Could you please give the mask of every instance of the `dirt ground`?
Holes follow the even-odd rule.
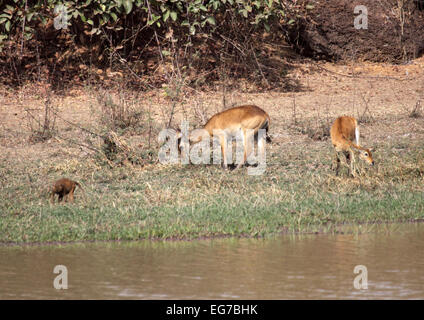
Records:
[[[400,63],[421,56],[424,49],[424,12],[417,2],[410,1],[382,0],[378,1],[370,0],[355,1],[347,0],[334,0],[330,1],[314,1],[314,7],[311,13],[295,27],[295,32],[291,36],[292,41],[297,45],[296,47],[302,54],[320,59],[329,59],[334,61],[347,60]],[[353,29],[354,20],[366,8],[367,26],[363,29]],[[401,4],[403,10],[399,10]],[[403,11],[403,16],[399,13]],[[359,6],[363,6],[361,10]]]
[[[336,117],[344,114],[356,116],[361,122],[361,133],[363,145],[374,146],[395,136],[422,136],[424,132],[424,123],[422,117],[413,118],[408,116],[415,107],[424,109],[424,57],[405,65],[396,65],[369,63],[342,65],[327,63],[306,63],[294,65],[288,77],[296,78],[302,88],[296,92],[251,92],[248,84],[238,90],[223,90],[222,86],[213,91],[201,92],[187,88],[174,100],[170,99],[162,88],[147,92],[129,92],[127,96],[137,108],[148,110],[157,130],[164,128],[169,121],[173,105],[175,111],[171,124],[177,127],[183,118],[189,119],[191,127],[197,127],[215,113],[229,107],[245,104],[256,104],[268,112],[271,118],[270,131],[274,146],[297,143],[313,144],[318,143],[329,143],[327,128]],[[106,94],[117,97],[119,92],[109,91],[105,93],[94,87],[74,88],[63,94],[52,94],[51,105],[57,108],[56,126],[58,134],[44,142],[32,143],[29,138],[37,126],[35,118],[43,122],[45,97],[39,85],[28,85],[18,90],[11,92],[2,91],[0,97],[0,149],[1,157],[14,158],[18,163],[36,159],[69,161],[74,158],[89,157],[92,150],[74,143],[86,141],[92,137],[88,131],[97,132],[101,110],[97,97]],[[137,145],[146,144],[146,137],[130,137]],[[151,145],[156,144],[156,136],[151,135]],[[313,132],[322,128],[322,132]]]
[[[288,76],[300,82],[301,88],[294,92],[254,92],[248,83],[240,83],[238,91],[218,86],[202,92],[186,88],[173,98],[169,87],[149,92],[134,92],[127,89],[105,90],[100,86],[87,86],[49,95],[42,85],[29,85],[13,92],[1,92],[0,109],[0,242],[9,243],[92,240],[181,239],[216,236],[253,236],[289,232],[321,232],[346,223],[374,223],[423,220],[424,136],[424,57],[406,65],[398,66],[375,64],[344,65],[305,63],[294,65]],[[229,107],[243,104],[257,104],[269,113],[271,143],[266,146],[266,172],[260,176],[250,176],[243,170],[224,170],[216,165],[163,165],[158,162],[158,133],[168,125],[177,127],[182,119],[188,119],[191,128],[199,126],[215,113]],[[377,166],[363,168],[360,176],[352,178],[345,174],[336,177],[330,166],[334,156],[329,138],[329,128],[336,117],[345,114],[359,118],[362,146],[375,149],[373,156]],[[132,152],[130,162],[106,161],[105,144],[101,136],[108,132],[104,122],[114,114],[116,105],[124,112],[131,110],[142,120],[130,130],[115,128],[122,150],[133,150],[142,159],[134,165]],[[49,205],[47,187],[61,176],[79,181],[85,190],[84,194],[77,189],[75,204]],[[47,117],[56,130],[43,141],[38,141],[40,127],[37,122],[44,123],[45,109],[55,111]],[[114,100],[113,104],[105,103],[105,98]]]

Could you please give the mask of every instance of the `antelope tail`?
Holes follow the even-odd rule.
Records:
[[[79,183],[75,181],[75,184],[80,188],[84,195],[84,198],[86,198],[86,192],[85,191]]]
[[[355,135],[356,145],[360,146],[358,145],[360,145],[359,140],[360,133],[359,132],[359,128],[360,127],[356,126],[355,131]]]
[[[78,182],[77,184],[82,191],[83,198],[87,201],[87,196],[86,192]]]
[[[269,129],[269,120],[268,118],[260,128],[261,129],[265,129],[266,131],[266,141],[269,143],[273,142],[272,141],[268,133]]]

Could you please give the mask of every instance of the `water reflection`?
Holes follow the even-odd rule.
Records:
[[[222,239],[180,242],[132,242],[96,243],[48,246],[0,247],[0,299],[215,299],[364,299],[368,298],[389,299],[424,299],[424,224],[403,224],[366,234],[310,235],[290,235],[269,239]],[[57,275],[53,273],[53,267],[60,264],[68,268],[68,290],[55,290],[52,281]],[[355,265],[365,265],[368,270],[368,290],[358,290],[353,287],[353,281],[356,276],[353,272]]]

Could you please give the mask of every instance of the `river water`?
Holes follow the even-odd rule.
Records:
[[[187,241],[156,241],[87,243],[38,246],[0,246],[0,299],[370,299],[424,299],[424,223],[405,223],[379,226],[365,233],[351,232],[343,234],[286,235],[265,239],[222,239]],[[68,289],[56,289],[53,283],[63,284],[66,275]],[[54,273],[54,269],[58,264],[67,268]],[[358,272],[354,273],[355,266],[360,266]],[[354,286],[355,277],[359,286]]]

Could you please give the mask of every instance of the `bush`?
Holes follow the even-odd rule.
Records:
[[[118,66],[144,85],[148,82],[165,82],[170,65],[191,76],[193,81],[199,80],[199,69],[209,78],[219,77],[215,70],[228,70],[229,75],[238,77],[251,76],[264,79],[276,72],[281,77],[281,71],[275,71],[275,61],[269,61],[269,54],[263,54],[263,43],[267,41],[271,46],[276,43],[276,39],[283,39],[283,33],[277,32],[282,24],[294,22],[291,16],[294,5],[291,1],[259,0],[254,1],[240,0],[194,0],[190,1],[172,0],[165,1],[145,0],[131,0],[71,1],[47,0],[40,1],[14,0],[14,4],[0,4],[0,50],[4,50],[0,57],[0,64],[5,65],[4,72],[14,76],[14,81],[18,83],[25,73],[37,78],[37,68],[42,60],[49,66],[50,77],[59,77],[61,81],[87,77],[99,68],[108,69],[107,76]],[[97,72],[96,76],[103,80],[105,75]],[[146,74],[154,78],[145,80]]]

